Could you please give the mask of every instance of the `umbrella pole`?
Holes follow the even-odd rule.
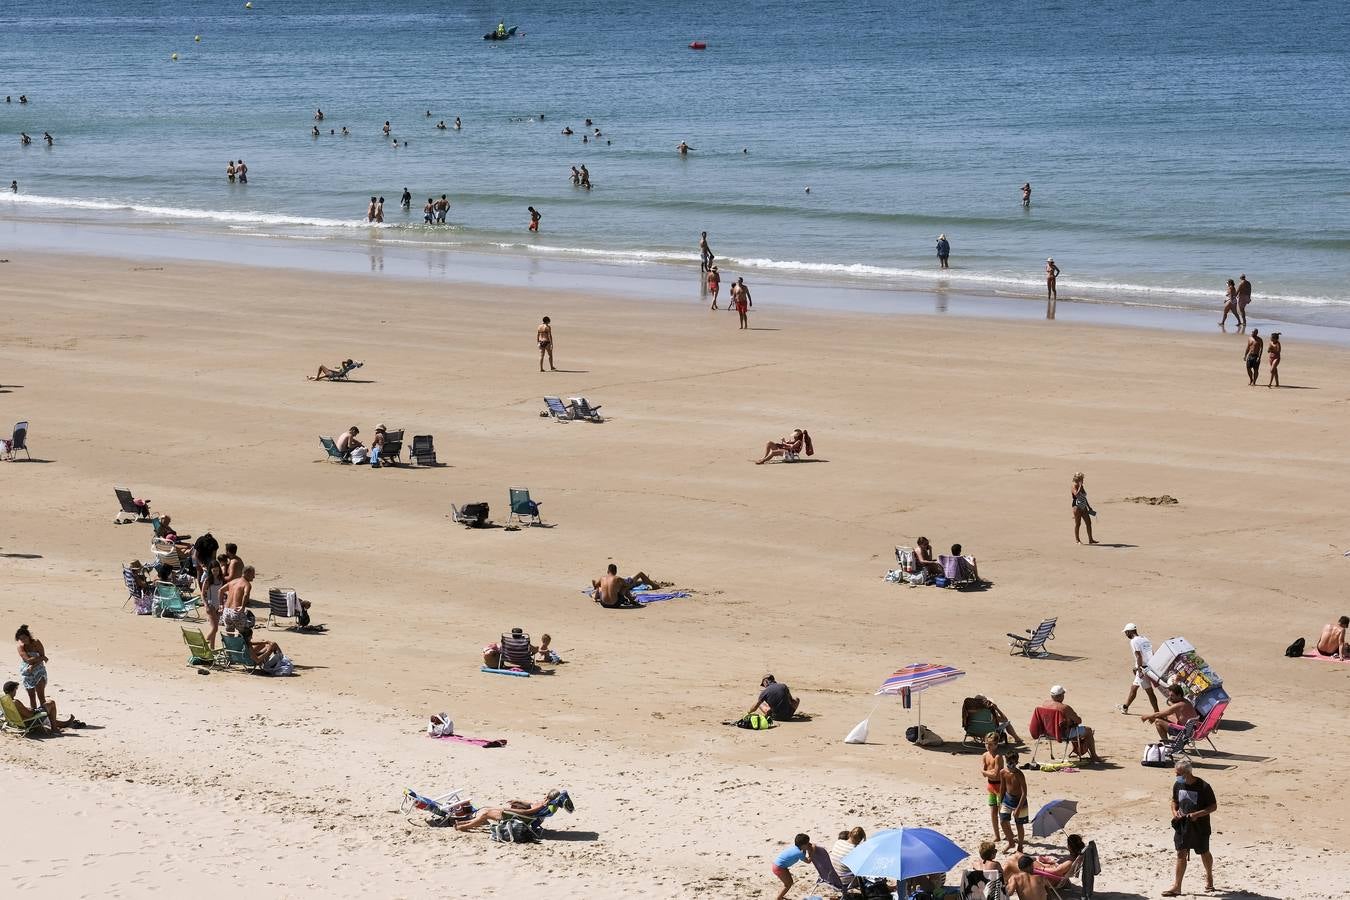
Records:
[[[922,693],[918,691],[916,699],[917,703],[918,727],[918,739],[917,743],[922,744],[923,738],[922,713]]]

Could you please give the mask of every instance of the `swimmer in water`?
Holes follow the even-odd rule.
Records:
[[[21,140],[21,145],[25,146],[31,144],[31,137],[24,132],[21,132],[20,136]]]
[[[341,135],[345,137],[350,136],[350,132],[346,126],[343,126],[341,130]]]
[[[18,193],[18,185],[17,180],[12,180],[10,188],[13,193]]]
[[[528,211],[530,215],[529,231],[538,233],[541,215],[533,206],[529,206]]]
[[[1029,208],[1031,204],[1031,198],[1032,188],[1028,181],[1021,186],[1022,196],[1022,204],[1024,208]]]
[[[580,168],[580,185],[588,190],[592,187],[588,170],[586,166],[583,163]]]
[[[320,131],[317,125],[312,127],[312,136],[316,138],[320,136]]]
[[[371,196],[367,211],[366,220],[373,223],[376,217],[377,197],[375,196]]]
[[[457,116],[454,123],[454,129],[459,131],[462,127],[460,118]]]
[[[401,199],[400,204],[403,209],[410,209],[412,199],[410,191],[405,186]]]
[[[43,136],[46,144],[49,147],[53,146],[54,142],[52,135],[48,132],[44,132]]]
[[[246,184],[248,181],[247,175],[248,169],[244,161],[241,158],[236,165],[236,173],[239,183]]]
[[[588,127],[592,127],[593,123],[591,119],[590,118],[586,118],[584,124]]]
[[[434,199],[429,197],[423,210],[424,214],[424,224],[434,224],[435,208]]]
[[[391,124],[387,119],[383,126],[382,131],[386,137],[390,135],[391,131]]]
[[[383,197],[379,197],[375,210],[375,222],[379,223],[383,223],[384,219],[384,206],[385,200]]]
[[[234,183],[236,180],[236,169],[234,161],[230,160],[226,170],[227,178],[229,183]]]
[[[589,138],[587,135],[583,135],[583,143],[589,143]]]
[[[324,120],[324,112],[320,109],[316,108],[316,112],[314,116],[315,121],[320,122]]]
[[[696,150],[683,141],[677,145],[677,152],[682,156],[686,156],[690,150]]]
[[[561,134],[568,136],[570,136],[574,134],[573,130],[569,127],[562,128]]]
[[[436,126],[437,130],[446,130],[448,126],[446,124],[444,120],[440,120]]]

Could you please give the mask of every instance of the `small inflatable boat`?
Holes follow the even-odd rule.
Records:
[[[693,41],[688,45],[690,49],[697,50],[704,50],[708,47],[705,41]]]

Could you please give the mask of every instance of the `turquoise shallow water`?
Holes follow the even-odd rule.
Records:
[[[953,243],[952,287],[997,295],[1037,294],[1046,255],[1063,267],[1062,295],[1186,306],[1217,306],[1224,279],[1245,271],[1256,285],[1256,310],[1290,319],[1350,327],[1350,12],[1342,2],[1190,4],[1143,2],[1090,4],[750,4],[626,2],[578,10],[534,1],[509,4],[259,0],[250,12],[239,2],[24,2],[0,7],[0,92],[16,100],[0,107],[0,182],[18,179],[20,194],[0,196],[0,218],[135,222],[209,234],[303,241],[693,265],[698,231],[707,230],[728,274],[835,279],[880,287],[922,288],[934,285],[933,239],[944,231]],[[452,227],[428,229],[396,208],[404,186],[418,199],[449,194]],[[374,230],[360,221],[371,193],[387,197],[387,226]],[[480,39],[501,14],[523,34],[501,45]],[[250,185],[227,185],[224,163],[243,156],[250,166]],[[586,163],[597,187],[587,194],[568,182],[569,166]],[[545,214],[540,236],[525,234],[529,203]],[[407,146],[394,150],[379,132],[386,118]],[[602,128],[602,140],[580,143],[585,116]],[[319,139],[309,136],[315,106],[328,113]],[[1033,183],[1033,208],[1020,208],[1018,185]],[[464,129],[438,132],[435,122],[457,116]],[[673,152],[680,139],[698,148],[686,159]],[[18,145],[19,130],[38,136],[29,148]]]

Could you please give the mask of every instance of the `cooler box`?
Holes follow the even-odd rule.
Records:
[[[1192,702],[1198,713],[1203,717],[1207,716],[1212,708],[1220,702],[1227,702],[1231,699],[1223,687],[1213,687],[1202,695],[1194,697]]]
[[[1147,668],[1154,676],[1157,681],[1164,684],[1168,681],[1168,672],[1177,658],[1187,653],[1193,652],[1195,649],[1185,638],[1177,637],[1166,641],[1154,651]]]

